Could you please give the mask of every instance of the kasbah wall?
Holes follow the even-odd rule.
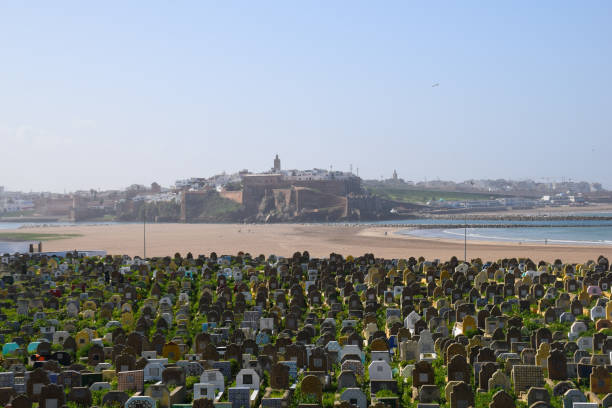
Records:
[[[250,175],[244,176],[243,181],[242,203],[248,215],[252,215],[257,213],[259,206],[267,191],[270,192],[274,190],[286,190],[295,188],[299,191],[297,199],[298,207],[318,208],[325,208],[341,204],[339,199],[345,197],[351,193],[361,193],[361,187],[360,180],[356,178],[348,180],[284,180],[280,174],[271,174],[267,175]],[[311,191],[306,191],[301,188],[311,189]],[[315,194],[318,192],[322,194]]]

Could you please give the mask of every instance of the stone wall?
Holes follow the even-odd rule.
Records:
[[[273,190],[278,190],[289,189],[293,187],[309,189],[313,192],[303,193],[306,207],[313,208],[319,207],[324,208],[329,207],[329,201],[332,200],[328,195],[343,197],[351,193],[361,193],[361,180],[357,178],[345,180],[284,180],[280,174],[271,174],[269,175],[248,175],[243,178],[243,188],[242,201],[247,215],[256,215],[264,197]],[[316,204],[315,192],[319,194],[320,203]],[[337,200],[331,206],[335,206],[339,204]]]

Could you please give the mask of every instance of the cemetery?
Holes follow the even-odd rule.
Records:
[[[605,256],[582,264],[550,263],[521,259],[428,261],[423,258],[381,259],[369,253],[359,257],[331,254],[325,258],[313,258],[305,251],[286,258],[273,255],[179,255],[147,259],[108,255],[103,257],[69,253],[64,257],[29,254],[3,255],[0,259],[0,407],[88,407],[213,408],[300,407],[377,408],[560,407],[567,408],[612,407],[612,272]]]

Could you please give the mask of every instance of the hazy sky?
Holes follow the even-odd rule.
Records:
[[[351,162],[365,178],[390,177],[394,168],[404,179],[534,178],[567,178],[599,181],[612,188],[612,47],[612,1],[597,1],[365,2],[355,1],[141,1],[68,2],[60,1],[0,2],[0,184],[8,189],[66,191],[88,188],[122,188],[134,183],[172,185],[176,179],[247,169],[254,171],[270,169],[275,152],[280,155],[283,167],[348,169]]]

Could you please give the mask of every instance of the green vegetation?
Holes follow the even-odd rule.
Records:
[[[36,211],[32,210],[25,210],[23,211],[10,211],[0,212],[0,218],[3,217],[29,217],[34,215]]]
[[[335,394],[330,392],[326,392],[322,394],[322,399],[323,407],[326,408],[332,408],[334,404],[335,398]]]
[[[284,391],[273,389],[270,394],[270,398],[282,398],[284,394]]]
[[[290,407],[293,408],[297,408],[301,404],[317,404],[320,402],[315,395],[305,394],[301,393],[301,387],[297,386],[292,399]],[[333,401],[332,404],[333,406]]]
[[[0,241],[48,241],[66,239],[82,236],[79,234],[75,234],[41,233],[32,233],[10,232],[0,232]]]
[[[174,221],[178,221],[180,217],[180,203],[172,201],[156,202],[146,203],[141,201],[132,206],[120,206],[117,210],[116,219],[122,221],[142,221],[145,214],[147,221],[151,222],[158,221],[167,222]]]
[[[238,203],[232,200],[223,197],[216,191],[209,191],[200,195],[188,197],[189,201],[187,208],[187,220],[191,222],[217,222],[230,221],[236,219],[241,212],[242,206]]]
[[[436,201],[441,199],[448,201],[475,200],[487,200],[493,198],[498,198],[502,196],[482,193],[449,192],[432,190],[424,190],[395,186],[391,187],[383,186],[365,186],[366,190],[371,193],[375,194],[387,199],[400,202],[424,204],[429,201]]]
[[[385,389],[381,390],[380,389],[377,393],[376,391],[376,396],[377,398],[392,397],[396,397],[396,396],[392,391]]]

